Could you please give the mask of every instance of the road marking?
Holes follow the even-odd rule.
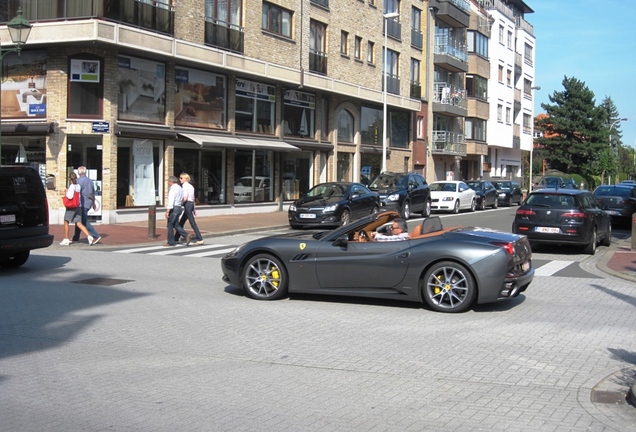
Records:
[[[213,256],[221,254],[224,255],[231,251],[235,249],[235,247],[231,247],[229,248],[216,250],[208,252],[195,253],[191,254],[184,255],[184,256],[191,257],[204,257]]]
[[[575,261],[553,260],[548,263],[535,269],[535,276],[551,276],[570,265]]]
[[[126,249],[113,251],[117,253],[124,253],[128,254],[145,252],[151,255],[167,255],[184,253],[187,254],[191,250],[205,250],[225,248],[229,245],[219,244],[200,246],[186,246],[182,244],[179,244],[173,247],[155,246]],[[195,253],[190,256],[196,255]]]

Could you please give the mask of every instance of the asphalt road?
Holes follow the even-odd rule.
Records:
[[[628,405],[591,401],[595,390],[618,386],[636,370],[635,288],[632,283],[605,275],[594,267],[602,254],[593,257],[555,250],[534,259],[574,262],[583,273],[538,275],[523,296],[504,303],[479,306],[464,314],[441,314],[410,303],[298,295],[278,302],[255,302],[221,281],[219,258],[57,248],[37,251],[22,269],[0,272],[0,431],[10,431],[456,431],[636,431],[636,409]],[[216,238],[219,244],[236,245],[252,236],[244,235]],[[479,213],[492,221],[510,209]]]

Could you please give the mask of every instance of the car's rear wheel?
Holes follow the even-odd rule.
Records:
[[[486,206],[486,201],[485,197],[482,197],[480,201],[479,208],[479,210],[485,210]]]
[[[474,197],[471,202],[470,212],[474,212],[476,209],[476,203]]]
[[[242,274],[242,279],[245,291],[249,297],[260,300],[277,300],[287,295],[288,287],[288,278],[286,270],[280,261],[272,255],[266,254],[261,254],[250,258],[244,267]]]
[[[423,210],[422,210],[421,214],[423,218],[427,218],[430,217],[431,213],[431,200],[429,199],[427,199],[424,206]]]
[[[476,296],[476,284],[472,276],[466,267],[458,263],[450,261],[443,261],[436,264],[427,271],[424,277],[421,281],[424,299],[428,305],[436,311],[445,312],[462,312],[469,308],[473,303]]]
[[[608,230],[601,244],[608,247],[611,245],[612,229],[611,223],[609,223],[608,226]]]
[[[584,253],[592,255],[594,255],[596,251],[597,243],[597,230],[595,226],[592,231],[590,242],[585,246]]]
[[[344,210],[341,216],[340,223],[341,226],[344,226],[350,223],[351,221],[350,213],[348,210]]]
[[[371,213],[374,214],[380,213],[379,212],[379,208],[378,206],[374,206]]]
[[[493,209],[497,209],[498,207],[498,199],[499,198],[495,197],[494,202],[492,206]]]
[[[460,201],[461,200],[457,199],[454,206],[453,211],[454,214],[458,214],[459,213],[460,205]]]
[[[411,212],[410,203],[409,201],[405,201],[402,207],[402,209],[401,214],[404,219],[407,220],[409,219]]]
[[[0,258],[0,267],[11,268],[16,268],[21,266],[26,263],[30,255],[30,251],[26,251],[20,252],[12,256],[4,257]]]

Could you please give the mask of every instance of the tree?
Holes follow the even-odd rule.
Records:
[[[563,82],[564,91],[555,91],[549,98],[552,104],[541,104],[547,115],[536,119],[537,128],[543,133],[543,137],[537,139],[538,148],[537,152],[539,157],[546,160],[550,168],[559,170],[566,173],[578,173],[589,181],[604,161],[600,156],[603,151],[607,152],[608,139],[607,130],[607,114],[605,110],[596,105],[594,93],[580,80],[565,76]]]

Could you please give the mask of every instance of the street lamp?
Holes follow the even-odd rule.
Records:
[[[399,13],[395,12],[383,14],[384,20],[384,47],[383,70],[383,130],[382,153],[382,168],[381,172],[385,172],[387,169],[386,163],[387,155],[387,141],[388,137],[387,124],[387,75],[388,69],[387,65],[388,59],[387,45],[388,41],[388,19],[399,17]]]
[[[530,151],[529,162],[529,177],[528,192],[531,192],[533,188],[533,157],[534,141],[534,137],[533,135],[532,142]],[[534,86],[529,89],[533,90],[541,90],[541,86]]]
[[[609,128],[609,139],[610,157],[611,155],[613,160],[613,157],[614,153],[612,150],[612,129],[619,123],[623,121],[628,121],[628,118],[619,118],[612,122]],[[611,185],[611,173],[608,177],[608,184]]]
[[[7,53],[15,52],[19,55],[29,36],[32,27],[27,20],[22,17],[22,11],[20,7],[17,12],[17,16],[7,23],[7,27],[14,47],[3,49],[0,45],[0,86],[1,88],[2,76],[2,60]],[[2,146],[1,123],[1,112],[0,114],[0,165],[2,160],[2,152],[1,154]]]

